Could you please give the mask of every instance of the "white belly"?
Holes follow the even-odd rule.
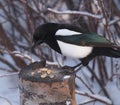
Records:
[[[93,47],[79,46],[71,44],[65,43],[61,41],[58,40],[57,42],[58,42],[60,48],[63,55],[68,56],[72,58],[83,58],[89,55],[92,51]]]

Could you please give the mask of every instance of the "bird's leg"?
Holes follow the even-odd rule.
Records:
[[[74,74],[79,71],[83,67],[81,65],[82,63],[80,63],[72,67],[71,66],[65,66],[61,68],[67,70],[68,73],[72,73],[72,74],[74,73]],[[77,69],[76,68],[77,68]],[[76,70],[75,69],[76,69]]]
[[[74,69],[82,65],[82,63],[80,63],[72,67]]]
[[[76,65],[71,67],[72,66],[65,66],[62,68],[70,68],[74,70],[74,69],[78,67],[83,63],[80,63]]]
[[[80,71],[83,66],[79,66],[74,72],[75,74],[79,71]]]

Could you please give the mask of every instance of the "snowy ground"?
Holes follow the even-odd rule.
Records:
[[[18,75],[14,75],[10,76],[6,76],[0,77],[0,105],[19,105],[19,100],[20,100],[19,96],[18,81]],[[9,73],[7,72],[6,72],[0,71],[0,76]]]

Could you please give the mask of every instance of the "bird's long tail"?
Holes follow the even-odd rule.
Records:
[[[120,56],[120,50],[111,48],[109,48],[105,51],[105,55],[111,57],[119,58]]]

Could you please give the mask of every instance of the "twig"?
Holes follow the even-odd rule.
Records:
[[[85,100],[79,103],[78,105],[83,105],[96,101],[95,99],[88,99],[86,100]]]
[[[17,57],[28,59],[30,61],[34,62],[36,61],[32,58],[30,58],[32,57],[28,55],[20,52],[18,51],[13,51],[12,53],[16,55],[14,56],[19,56]],[[54,62],[46,61],[46,64],[49,65],[54,65],[58,66],[59,64],[56,62]]]
[[[112,101],[109,99],[103,96],[101,96],[97,94],[91,94],[84,92],[76,90],[76,94],[77,94],[89,97],[93,99],[95,99],[99,101],[107,104],[108,105],[112,105]]]
[[[27,54],[23,53],[19,51],[9,51],[4,49],[0,49],[0,52],[8,54],[12,54],[18,57],[26,59],[30,61],[35,62],[35,61],[32,57]],[[54,62],[46,61],[46,64],[49,65],[54,65],[58,66],[59,65],[58,62]],[[17,70],[17,69],[16,68],[16,70]]]
[[[18,57],[26,59],[30,61],[34,62],[34,59],[30,58],[32,57],[28,55],[20,52],[21,51],[15,51],[11,52],[11,53]]]
[[[12,104],[7,98],[0,96],[1,99],[3,99],[9,103],[9,105],[13,105]]]
[[[22,3],[25,9],[26,16],[29,26],[31,33],[35,32],[34,31],[34,26],[30,13],[31,15],[29,7],[27,3],[27,0],[20,0]]]
[[[1,57],[0,56],[0,61],[7,65],[8,66],[15,71],[19,71],[18,70],[14,65],[9,62],[7,62],[9,61],[5,59]]]
[[[115,19],[109,22],[109,26],[112,25],[117,22],[120,21],[120,18],[116,18],[118,19]]]
[[[60,11],[49,8],[47,8],[48,11],[56,14],[60,14],[65,15],[63,14],[76,15],[82,15],[87,16],[98,19],[102,19],[103,16],[102,15],[98,15],[92,14],[88,12],[84,11],[72,11],[68,10],[64,11]]]
[[[76,75],[77,78],[80,79],[80,80],[88,89],[93,95],[94,93],[90,87],[85,83],[81,77]]]
[[[1,24],[0,25],[0,33],[3,33],[1,34],[0,35],[0,36],[2,40],[2,45],[9,50],[15,50],[16,48],[12,42],[11,41],[11,40],[6,33],[5,30]],[[14,61],[16,65],[16,66],[21,67],[25,65],[26,65],[25,61],[24,61],[21,59],[12,55],[10,55]]]
[[[112,74],[112,75],[108,80],[108,81],[113,79],[113,77],[120,78],[120,74]]]
[[[0,75],[0,79],[2,77],[9,76],[18,75],[20,73],[18,72],[13,72],[15,73],[11,73]]]
[[[103,20],[102,18],[103,22],[103,23],[105,27],[106,31],[108,35],[109,39],[111,39],[110,35],[111,37],[111,34],[109,28],[109,20],[107,19],[109,19],[107,15],[107,13],[105,9],[105,7],[103,1],[104,0],[99,0],[99,4],[101,8],[101,13],[103,16]]]
[[[97,76],[89,66],[87,66],[88,69],[95,78],[99,84],[103,91],[105,95],[109,98],[110,98],[110,97],[107,91],[100,80],[99,80]]]
[[[14,72],[10,69],[8,69],[0,67],[0,70],[3,71],[10,72]]]
[[[46,64],[49,65],[53,65],[54,67],[54,65],[58,66],[61,65],[57,63],[59,62],[54,62],[46,61]]]

